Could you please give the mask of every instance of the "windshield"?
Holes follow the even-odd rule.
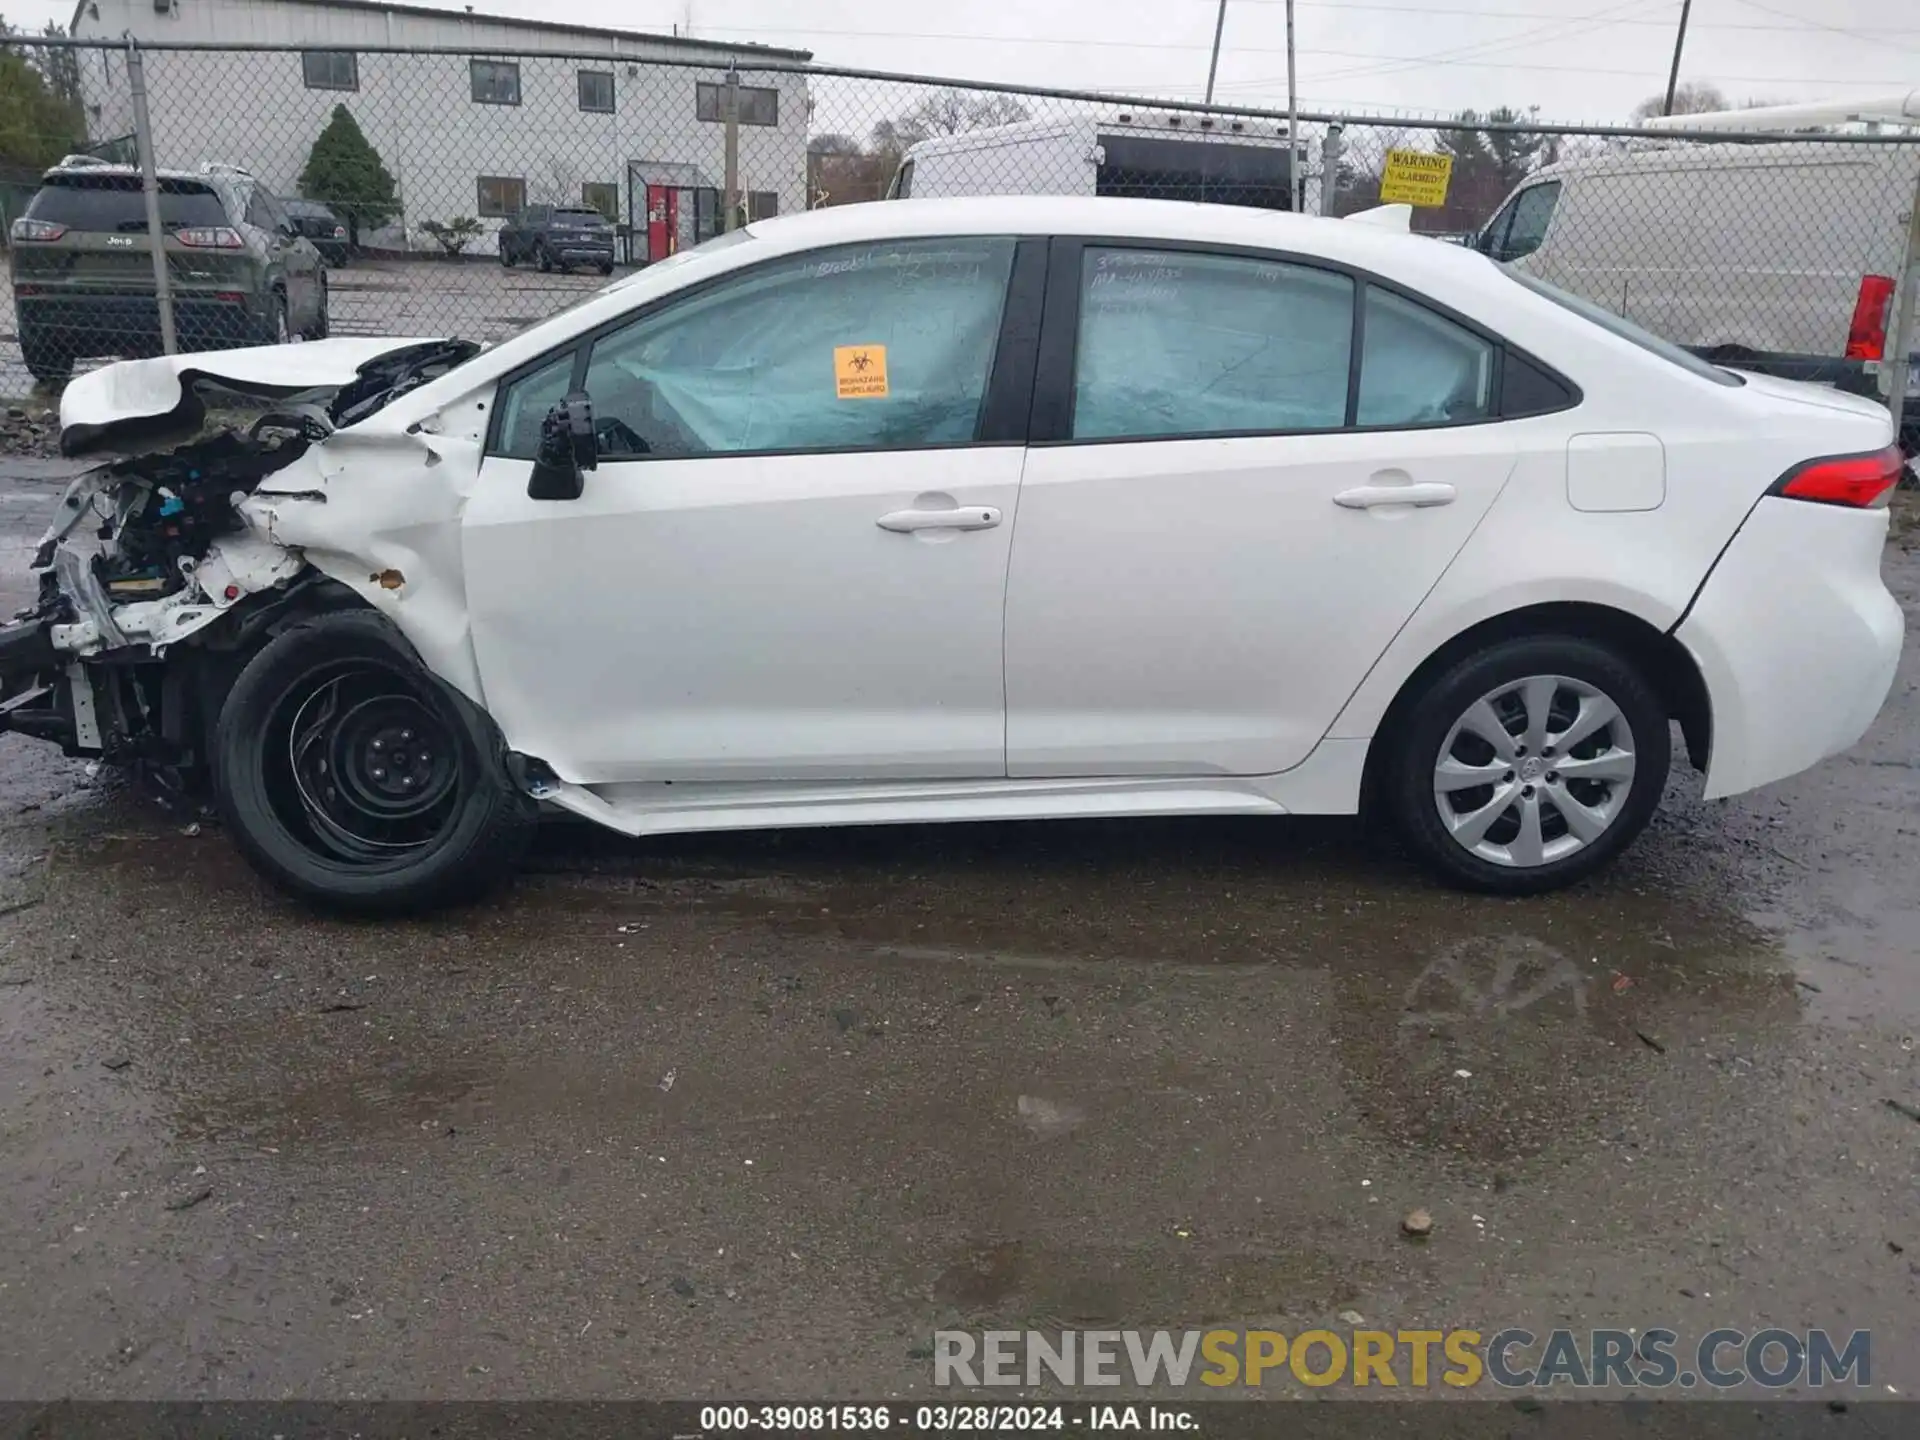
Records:
[[[141,177],[117,173],[113,175],[59,176],[48,178],[26,210],[29,218],[60,224],[77,231],[144,231],[147,223]],[[230,224],[220,197],[208,187],[192,181],[162,177],[159,182],[161,221],[166,228],[223,226]]]
[[[1695,375],[1723,386],[1737,386],[1746,383],[1738,375],[1710,364],[1682,348],[1653,334],[1636,324],[1587,300],[1527,274],[1501,266],[1501,274],[1615,335]]]

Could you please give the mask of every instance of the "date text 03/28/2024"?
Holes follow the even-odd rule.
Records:
[[[1172,1406],[1149,1404],[1042,1404],[1000,1405],[957,1403],[906,1405],[818,1405],[702,1406],[699,1417],[701,1433],[876,1433],[880,1432],[986,1434],[1066,1431],[1133,1431],[1167,1433],[1197,1433],[1200,1420],[1189,1411]]]

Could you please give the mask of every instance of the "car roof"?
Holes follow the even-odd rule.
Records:
[[[142,171],[138,166],[114,164],[69,165],[55,165],[43,173],[42,183],[65,179],[93,177],[142,178]],[[158,168],[155,173],[157,179],[178,182],[192,182],[216,190],[236,177],[220,173],[209,173],[169,168]]]
[[[923,235],[959,234],[1060,235],[1109,238],[1130,243],[1160,240],[1288,251],[1367,269],[1376,268],[1410,279],[1440,273],[1457,281],[1489,279],[1491,262],[1477,252],[1422,236],[1340,219],[1198,202],[1075,196],[977,196],[879,201],[821,209],[751,222],[748,233],[792,249]]]

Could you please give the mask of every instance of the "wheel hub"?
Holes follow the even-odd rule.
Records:
[[[440,715],[396,676],[370,667],[350,669],[315,682],[293,708],[287,731],[287,761],[299,812],[314,840],[337,858],[366,862],[434,843],[449,821],[459,780],[458,747]]]
[[[1637,772],[1634,738],[1621,707],[1592,683],[1564,676],[1536,675],[1505,684],[1476,700],[1455,722],[1441,745],[1433,776],[1434,801],[1443,826],[1454,841],[1484,861],[1507,867],[1532,868],[1562,860],[1602,838],[1623,812]]]

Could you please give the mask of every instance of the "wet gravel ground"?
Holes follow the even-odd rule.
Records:
[[[1856,752],[1761,794],[1705,805],[1688,773],[1637,850],[1600,881],[1548,899],[1502,902],[1439,891],[1347,822],[1128,822],[739,835],[630,843],[556,825],[518,888],[483,906],[427,922],[373,925],[318,918],[264,888],[222,838],[16,736],[0,744],[0,1397],[926,1396],[935,1327],[1334,1326],[1348,1310],[1383,1329],[1578,1325],[1874,1329],[1874,1391],[1920,1388],[1920,1123],[1888,1102],[1919,1108],[1919,660],[1911,645],[1890,704]],[[0,468],[0,562],[13,601],[59,466]],[[1920,603],[1920,558],[1890,547],[1887,575],[1911,615]],[[1398,1233],[1414,1206],[1435,1219],[1424,1244]]]

